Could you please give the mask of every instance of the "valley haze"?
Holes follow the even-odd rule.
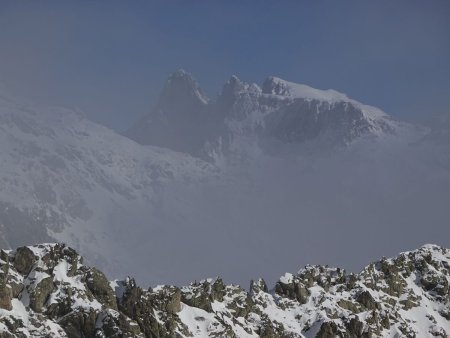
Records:
[[[450,336],[450,163],[450,0],[194,1],[68,1],[46,0],[27,2],[1,0],[0,9],[0,335],[24,336],[112,337],[124,334],[153,338],[186,337],[329,337],[340,333],[342,337]]]
[[[366,105],[334,90],[321,90],[269,76],[261,85],[245,83],[236,76],[229,77],[217,99],[207,97],[193,76],[184,70],[177,70],[167,78],[156,106],[122,135],[87,119],[82,113],[62,108],[47,108],[18,99],[5,91],[0,95],[1,157],[1,247],[14,247],[38,242],[61,241],[75,247],[93,264],[99,264],[112,279],[131,274],[147,285],[166,283],[183,284],[209,276],[218,276],[246,287],[249,280],[262,276],[270,283],[287,271],[294,271],[304,264],[329,264],[357,272],[369,261],[430,242],[449,247],[450,156],[450,127],[444,123],[432,128],[400,121],[374,107]]]

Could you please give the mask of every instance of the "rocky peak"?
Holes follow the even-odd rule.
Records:
[[[256,294],[260,292],[264,292],[266,293],[268,292],[268,288],[266,283],[264,279],[260,278],[254,281],[253,279],[250,283],[250,290],[249,290],[251,294]]]
[[[227,285],[219,278],[202,280],[180,288],[169,284],[146,289],[140,288],[131,276],[122,281],[108,282],[104,274],[97,269],[83,265],[81,257],[72,249],[62,244],[44,244],[0,252],[0,336],[5,337],[181,337],[317,337],[391,337],[396,336],[415,337],[434,336],[447,337],[450,332],[450,250],[434,245],[426,245],[414,251],[402,253],[395,258],[385,258],[370,264],[359,274],[347,274],[342,269],[310,264],[295,274],[286,274],[277,282],[274,290],[270,293],[263,279],[252,282],[249,292],[236,285]]]
[[[235,98],[237,96],[241,94],[248,93],[258,94],[261,93],[261,89],[255,84],[249,84],[242,81],[235,75],[232,75],[230,79],[227,81],[223,87],[221,95],[219,99]]]
[[[346,146],[356,139],[363,136],[379,136],[393,133],[398,126],[384,113],[378,109],[366,106],[349,98],[345,94],[332,90],[322,90],[284,80],[273,76],[266,78],[261,89],[258,85],[246,83],[234,75],[225,83],[217,101],[209,101],[203,93],[194,78],[184,71],[180,70],[169,76],[156,108],[136,124],[126,134],[139,143],[166,147],[177,151],[181,151],[213,161],[217,160],[233,163],[235,157],[240,159],[280,148],[280,154],[284,151],[283,147],[293,149],[288,144],[300,144],[314,142],[320,149]]]
[[[262,93],[267,94],[279,95],[284,96],[289,96],[290,94],[289,87],[286,81],[283,80],[279,78],[272,76],[268,77],[267,77],[263,83],[262,88]]]
[[[155,108],[148,114],[135,123],[126,133],[127,136],[141,144],[152,145],[190,154],[194,156],[209,159],[209,156],[205,150],[208,144],[214,144],[220,138],[221,122],[217,117],[208,99],[199,86],[196,80],[188,73],[183,70],[179,70],[169,76]]]
[[[245,85],[236,75],[232,75],[228,81],[224,84],[219,100],[228,100],[232,98],[245,88]]]
[[[181,69],[171,74],[168,78],[161,94],[158,105],[162,109],[166,109],[170,110],[176,108],[180,108],[184,105],[193,106],[207,104],[209,100],[203,92],[192,75]]]

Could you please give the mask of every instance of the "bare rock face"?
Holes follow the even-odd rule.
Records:
[[[1,250],[0,257],[1,270],[0,273],[0,309],[11,310],[12,306],[11,301],[13,297],[13,292],[11,287],[8,283],[9,263],[9,259],[8,255],[5,251]]]
[[[90,268],[87,274],[86,284],[88,288],[92,293],[97,300],[106,307],[115,310],[117,310],[116,296],[110,285],[105,275],[100,271],[94,268]]]
[[[27,275],[29,274],[33,266],[36,262],[37,261],[37,257],[36,257],[31,249],[27,247],[22,247],[17,249],[16,254],[14,258],[14,266],[15,268],[20,274]]]
[[[170,75],[163,89],[156,107],[146,116],[133,125],[126,135],[142,144],[149,144],[171,149],[177,151],[186,152],[196,156],[200,156],[202,147],[210,140],[214,139],[214,134],[218,126],[214,115],[209,109],[207,98],[198,85],[195,79],[189,74],[183,70],[179,70]]]
[[[76,312],[72,312],[67,315],[61,319],[60,324],[64,330],[66,334],[70,337],[79,338],[95,338],[97,313],[91,310],[91,311]]]
[[[12,306],[11,302],[12,298],[12,291],[10,286],[8,285],[0,285],[0,308],[3,309],[8,310],[8,311],[12,310]]]
[[[0,337],[167,337],[242,337],[291,338],[314,337],[319,338],[338,337],[347,338],[448,336],[450,332],[450,293],[448,288],[450,276],[450,251],[434,245],[426,245],[414,251],[403,253],[396,257],[369,264],[360,274],[346,274],[343,269],[320,266],[307,266],[295,274],[284,274],[271,292],[262,278],[252,282],[249,292],[236,285],[227,285],[219,278],[202,280],[183,287],[164,285],[146,289],[137,286],[135,280],[129,277],[122,281],[109,282],[101,270],[83,265],[81,257],[72,249],[60,244],[46,244],[0,252]]]
[[[34,286],[34,287],[30,292],[29,297],[30,295],[30,307],[33,311],[38,312],[42,312],[44,306],[47,300],[52,293],[55,288],[53,281],[53,279],[50,275],[49,277],[44,278]]]

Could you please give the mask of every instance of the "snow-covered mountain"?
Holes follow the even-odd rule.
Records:
[[[217,168],[199,159],[165,149],[140,145],[111,130],[89,121],[79,113],[60,108],[37,108],[3,95],[0,99],[0,242],[4,248],[36,242],[58,239],[71,244],[87,253],[91,253],[90,258],[101,257],[116,246],[126,232],[126,226],[134,227],[133,233],[137,232],[138,219],[161,212],[159,206],[164,196],[165,186],[178,183],[186,187],[216,174]],[[135,219],[125,216],[135,214]],[[123,221],[120,217],[125,217],[128,222]],[[153,221],[146,219],[147,225]]]
[[[362,104],[334,90],[318,90],[302,84],[291,83],[276,77],[268,77],[260,88],[257,84],[246,84],[233,75],[225,85],[217,100],[209,100],[202,91],[194,78],[183,70],[179,70],[169,77],[156,106],[150,113],[142,118],[125,134],[140,143],[161,146],[188,153],[213,160],[232,155],[240,156],[263,152],[274,143],[297,144],[308,142],[318,143],[327,147],[337,147],[348,144],[359,137],[391,135],[403,128],[407,128],[407,124],[396,121],[380,109]]]
[[[83,259],[72,249],[59,244],[46,244],[19,248],[13,251],[0,251],[0,336],[5,337],[243,337],[262,337],[266,338],[289,337],[329,338],[334,337],[447,337],[450,333],[450,250],[434,245],[426,245],[416,250],[402,253],[396,257],[371,263],[358,274],[348,274],[344,269],[309,265],[294,274],[285,273],[270,291],[262,278],[252,281],[248,292],[237,285],[227,285],[219,278],[202,280],[183,287],[162,285],[147,289],[137,286],[133,278],[109,282],[101,270],[83,265]]]
[[[215,136],[213,123],[215,123],[214,118],[208,110],[208,99],[199,87],[196,81],[188,74],[183,71],[179,71],[172,74],[168,79],[164,87],[154,112],[148,116],[143,120],[138,121],[134,126],[127,134],[141,144],[150,144],[192,154],[198,152],[204,145],[207,140]]]
[[[80,113],[61,108],[38,107],[2,94],[0,100],[0,239],[4,248],[42,242],[61,241],[73,247],[112,277],[132,272],[139,281],[157,283],[172,281],[183,284],[199,276],[221,274],[234,282],[243,282],[262,272],[271,280],[300,263],[311,261],[321,264],[347,262],[349,270],[358,271],[364,263],[385,252],[391,253],[425,241],[447,246],[450,191],[449,144],[437,148],[428,141],[410,144],[411,137],[404,132],[415,133],[411,126],[394,120],[378,110],[361,104],[333,91],[320,91],[270,77],[262,87],[241,82],[236,76],[229,79],[217,101],[208,100],[190,75],[176,71],[170,78],[163,92],[153,125],[156,146],[139,144],[113,131],[88,120]],[[144,138],[147,126],[145,118],[141,124]],[[413,239],[403,234],[413,228]],[[143,265],[153,266],[152,272],[142,269]]]

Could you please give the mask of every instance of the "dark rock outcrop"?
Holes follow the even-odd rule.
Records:
[[[137,337],[165,338],[182,337],[237,337],[294,338],[309,337],[324,338],[333,337],[348,338],[440,336],[445,338],[450,332],[450,314],[448,285],[450,277],[450,251],[430,244],[392,259],[385,258],[368,266],[359,274],[347,275],[343,269],[321,266],[307,266],[295,274],[286,274],[277,283],[271,292],[262,278],[252,282],[248,292],[237,285],[226,285],[221,278],[203,280],[181,288],[168,285],[145,289],[138,286],[133,278],[111,282],[97,269],[83,265],[81,257],[73,250],[61,244],[47,244],[0,252],[0,337],[53,337],[66,336],[72,338]]]

